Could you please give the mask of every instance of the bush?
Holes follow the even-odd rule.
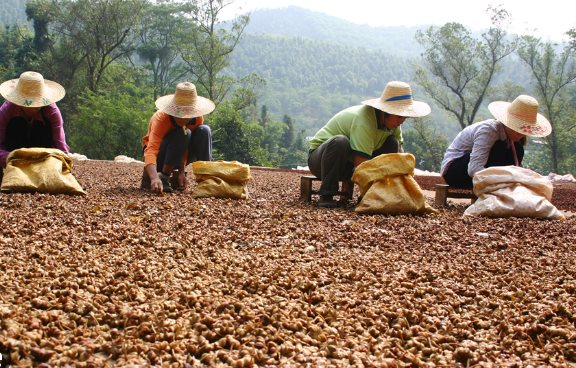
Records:
[[[140,160],[142,156],[141,139],[146,133],[149,120],[154,111],[153,105],[148,98],[120,91],[112,93],[94,93],[87,91],[78,97],[79,104],[76,111],[69,117],[68,132],[68,141],[72,151],[86,155],[89,159],[97,159],[110,160],[119,155],[125,155]]]

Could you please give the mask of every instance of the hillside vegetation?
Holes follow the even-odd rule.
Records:
[[[278,118],[285,114],[293,117],[297,126],[304,129],[309,136],[326,123],[331,116],[342,109],[380,95],[385,84],[391,80],[401,80],[410,83],[417,98],[433,105],[431,99],[423,93],[414,81],[415,65],[422,62],[420,56],[422,50],[415,38],[416,30],[426,29],[425,25],[414,27],[375,27],[351,23],[335,17],[296,7],[256,10],[250,14],[250,20],[243,38],[232,56],[230,70],[234,75],[239,76],[255,72],[267,81],[259,91],[259,102],[267,107],[270,114]],[[503,63],[501,73],[496,76],[496,83],[500,85],[510,83],[528,88],[528,69],[516,58],[511,58]],[[459,130],[457,123],[440,109],[434,108],[429,120],[434,122],[435,128],[449,138],[455,137]],[[485,111],[480,111],[481,119],[490,117]],[[406,129],[412,128],[408,123]]]
[[[232,62],[231,69],[236,76],[256,72],[268,82],[260,93],[261,103],[266,105],[271,113],[285,113],[295,117],[299,126],[313,131],[323,124],[335,112],[347,106],[356,104],[365,99],[379,96],[388,80],[410,80],[413,73],[412,59],[405,58],[380,50],[371,50],[343,45],[338,45],[301,37],[291,37],[260,34],[247,34],[235,51]]]

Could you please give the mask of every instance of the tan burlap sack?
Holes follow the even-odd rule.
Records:
[[[394,153],[392,154],[384,154],[362,163],[355,169],[352,179],[359,187],[362,198],[361,202],[356,206],[355,211],[361,213],[400,214],[422,214],[436,211],[427,204],[423,192],[413,177],[415,164],[415,159],[413,155],[408,153]]]
[[[247,183],[251,178],[249,165],[234,161],[198,161],[191,164],[192,168],[197,184],[191,194],[195,197],[212,197],[242,199],[246,199],[248,196]]]
[[[11,152],[7,158],[7,165],[4,171],[4,175],[0,189],[5,192],[37,192],[57,194],[85,194],[85,192],[72,174],[73,162],[71,158],[63,152],[57,149],[47,148],[21,148]]]

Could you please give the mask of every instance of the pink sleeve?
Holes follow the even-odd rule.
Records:
[[[0,108],[0,164],[2,167],[6,167],[6,160],[9,153],[6,149],[5,141],[6,137],[6,131],[7,125],[10,119],[10,115],[9,111],[11,103],[7,101],[2,104]]]
[[[66,142],[65,133],[63,123],[63,119],[61,113],[59,109],[55,103],[44,107],[43,115],[50,121],[52,129],[53,147],[59,149],[65,153],[69,153],[69,147]]]

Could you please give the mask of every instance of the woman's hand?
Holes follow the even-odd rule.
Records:
[[[150,190],[153,192],[157,193],[161,193],[163,190],[163,185],[161,180],[156,170],[156,166],[155,164],[151,164],[146,166],[146,172],[147,174],[150,178]]]
[[[162,182],[158,176],[157,174],[156,177],[157,178],[151,178],[151,188],[150,186],[151,191],[157,193],[161,193],[163,190],[163,186]]]

